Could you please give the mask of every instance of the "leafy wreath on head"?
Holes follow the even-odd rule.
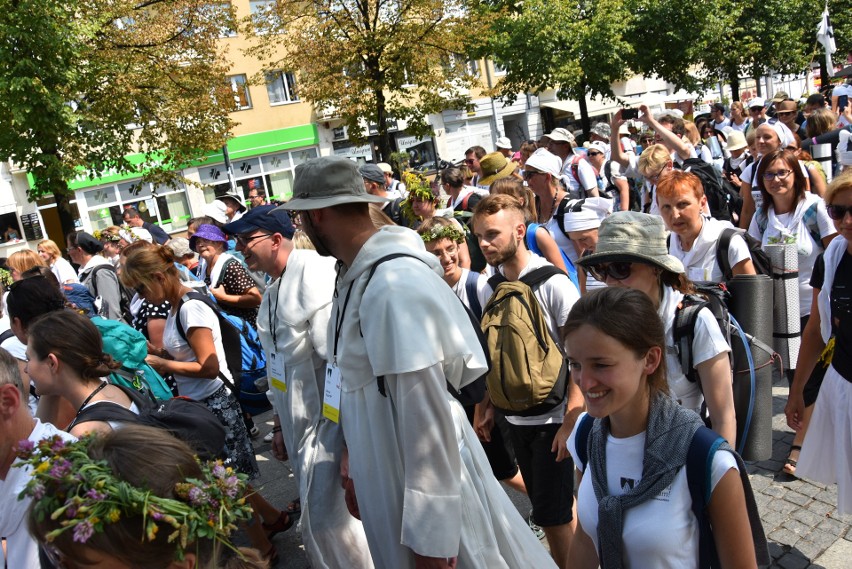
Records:
[[[238,522],[251,520],[251,508],[244,498],[246,476],[224,466],[221,461],[203,463],[199,461],[202,476],[176,483],[174,491],[177,498],[161,497],[117,477],[105,460],[94,460],[88,454],[89,445],[98,435],[88,435],[75,442],[66,442],[58,435],[34,443],[26,439],[17,444],[18,467],[32,468],[31,478],[19,496],[32,498],[32,508],[37,520],[42,521],[48,518],[57,522],[59,527],[47,533],[45,539],[49,543],[66,531],[73,531],[73,541],[85,544],[93,534],[103,532],[106,524],[116,523],[123,517],[142,516],[142,542],[154,542],[161,527],[170,527],[173,531],[168,536],[168,543],[175,542],[175,558],[183,560],[188,546],[203,538],[219,542],[236,552],[229,539]]]
[[[423,176],[410,170],[402,173],[402,180],[406,187],[409,196],[399,204],[406,220],[412,225],[421,220],[418,216],[414,214],[411,202],[412,198],[416,197],[424,201],[435,201],[437,197],[431,186],[429,180]]]

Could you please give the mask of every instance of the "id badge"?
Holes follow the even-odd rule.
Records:
[[[339,423],[341,388],[341,376],[339,368],[333,364],[327,364],[324,390],[323,407],[323,416],[336,423]]]
[[[268,360],[269,373],[271,385],[285,394],[287,391],[286,378],[284,369],[283,358],[280,358],[276,352],[272,352]]]

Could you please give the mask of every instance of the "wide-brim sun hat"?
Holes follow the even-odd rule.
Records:
[[[487,186],[497,180],[510,176],[516,168],[517,164],[509,160],[500,152],[486,154],[480,161],[480,167],[484,177],[479,180],[478,184],[482,186]]]
[[[747,142],[745,136],[742,132],[733,130],[728,133],[726,148],[729,151],[735,151],[747,147]]]
[[[238,212],[244,212],[248,209],[245,204],[245,200],[241,193],[228,193],[216,197],[216,200],[223,200],[227,198],[234,200],[238,205]]]
[[[579,259],[578,263],[584,267],[611,262],[640,262],[652,265],[674,273],[684,274],[685,270],[681,261],[668,253],[666,230],[662,220],[659,216],[629,211],[614,212],[603,220],[598,230],[598,241],[594,253]]]
[[[314,158],[295,167],[295,177],[293,191],[293,198],[278,208],[297,211],[320,209],[348,203],[370,203],[383,204],[392,200],[367,193],[362,176],[356,163],[346,158],[333,156]]]
[[[193,251],[197,251],[196,247],[198,238],[202,238],[211,241],[224,243],[226,251],[228,248],[227,238],[221,229],[213,225],[207,224],[202,224],[197,229],[195,233],[189,240],[190,247]]]

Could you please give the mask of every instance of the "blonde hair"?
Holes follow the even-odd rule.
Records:
[[[35,252],[29,249],[22,249],[11,254],[8,258],[6,263],[8,267],[17,271],[23,273],[37,266],[47,267],[47,263]]]
[[[852,169],[848,169],[843,171],[840,175],[834,178],[827,188],[823,197],[826,204],[830,206],[834,198],[834,197],[840,193],[847,191],[852,190]]]
[[[51,261],[54,261],[60,257],[61,257],[61,251],[58,246],[52,239],[46,239],[39,242],[37,246],[47,252],[50,256]]]
[[[696,145],[701,142],[701,136],[699,131],[697,127],[694,122],[688,121],[684,121],[684,127],[685,133],[687,138],[691,144]]]
[[[293,245],[295,249],[311,250],[315,250],[315,246],[305,232],[301,230],[296,230],[293,236],[292,241]]]
[[[671,160],[671,155],[669,150],[663,144],[653,144],[643,151],[638,160],[638,170],[643,176],[647,176],[648,174],[661,171]]]

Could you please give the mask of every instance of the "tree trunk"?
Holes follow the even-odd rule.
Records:
[[[71,210],[70,199],[71,198],[66,182],[64,190],[54,189],[53,193],[56,203],[63,235],[65,236],[76,231],[75,220],[74,214]],[[60,248],[64,249],[65,243],[61,243]]]
[[[729,82],[731,89],[732,96],[732,101],[740,101],[738,71],[733,72],[729,73]]]
[[[588,139],[591,127],[586,97],[587,85],[584,75],[580,80],[580,97],[579,95],[578,100],[581,116],[581,127],[583,132],[584,138]]]
[[[389,162],[391,152],[390,135],[388,131],[388,121],[386,113],[386,102],[384,94],[380,88],[375,91],[376,100],[377,134],[379,160],[385,162]]]

